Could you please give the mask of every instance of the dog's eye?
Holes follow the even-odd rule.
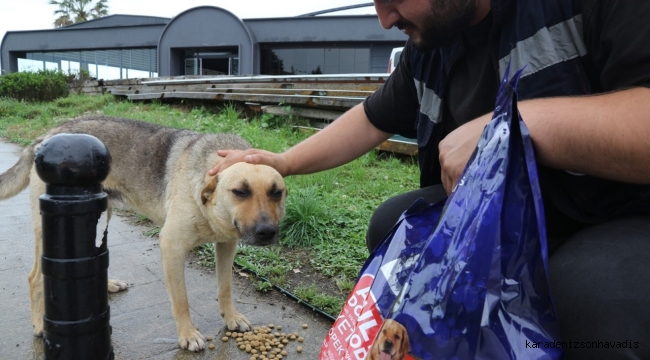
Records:
[[[281,199],[283,194],[283,190],[274,190],[276,191],[272,191],[269,193],[269,197],[275,200],[277,200]]]
[[[247,190],[232,189],[231,191],[234,195],[238,197],[243,198],[247,197],[251,195],[251,192]]]

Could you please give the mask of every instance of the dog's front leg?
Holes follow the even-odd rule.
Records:
[[[217,279],[217,298],[219,302],[220,309],[220,313],[223,318],[225,323],[229,330],[249,331],[252,326],[249,320],[243,315],[236,310],[233,304],[231,292],[232,276],[232,266],[236,250],[237,242],[217,242],[215,248],[216,269]]]
[[[162,261],[166,284],[172,307],[172,311],[176,324],[179,344],[182,349],[187,349],[191,351],[197,351],[205,349],[205,340],[203,336],[195,327],[191,319],[184,275],[185,260],[190,249],[186,249],[185,242],[180,239],[188,237],[188,234],[183,234],[173,230],[175,227],[164,226],[159,235]]]

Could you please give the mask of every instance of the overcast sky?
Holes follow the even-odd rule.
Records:
[[[372,2],[372,0],[251,0],[181,0],[177,1],[153,0],[108,0],[109,14],[123,14],[156,16],[171,18],[183,11],[197,6],[208,5],[224,8],[243,19],[273,17],[294,16],[321,10]],[[49,0],[0,0],[0,42],[7,31],[48,29],[53,27],[54,17],[53,13],[58,7],[48,4]],[[347,11],[346,14],[375,14],[373,6]]]

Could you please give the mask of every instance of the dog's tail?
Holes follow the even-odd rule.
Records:
[[[0,175],[0,200],[9,198],[16,195],[28,186],[31,168],[34,161],[35,148],[38,142],[25,148],[16,164],[5,172]]]

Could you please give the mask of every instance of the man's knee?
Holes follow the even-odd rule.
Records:
[[[567,359],[587,359],[650,358],[650,341],[646,332],[650,327],[650,310],[647,306],[647,300],[650,296],[650,224],[650,218],[637,217],[613,221],[586,229],[578,233],[560,247],[550,259],[550,283],[561,326],[563,341],[578,345],[566,349]]]
[[[370,253],[378,246],[394,225],[403,211],[406,211],[396,209],[395,198],[391,198],[378,206],[370,219],[366,235],[366,245]]]
[[[384,203],[380,204],[373,214],[370,220],[366,236],[366,243],[369,251],[371,252],[377,247],[390,231],[399,219],[403,212],[407,210],[418,198],[422,198],[431,203],[436,203],[445,199],[447,195],[442,185],[436,185],[424,188],[398,195],[387,200]]]

